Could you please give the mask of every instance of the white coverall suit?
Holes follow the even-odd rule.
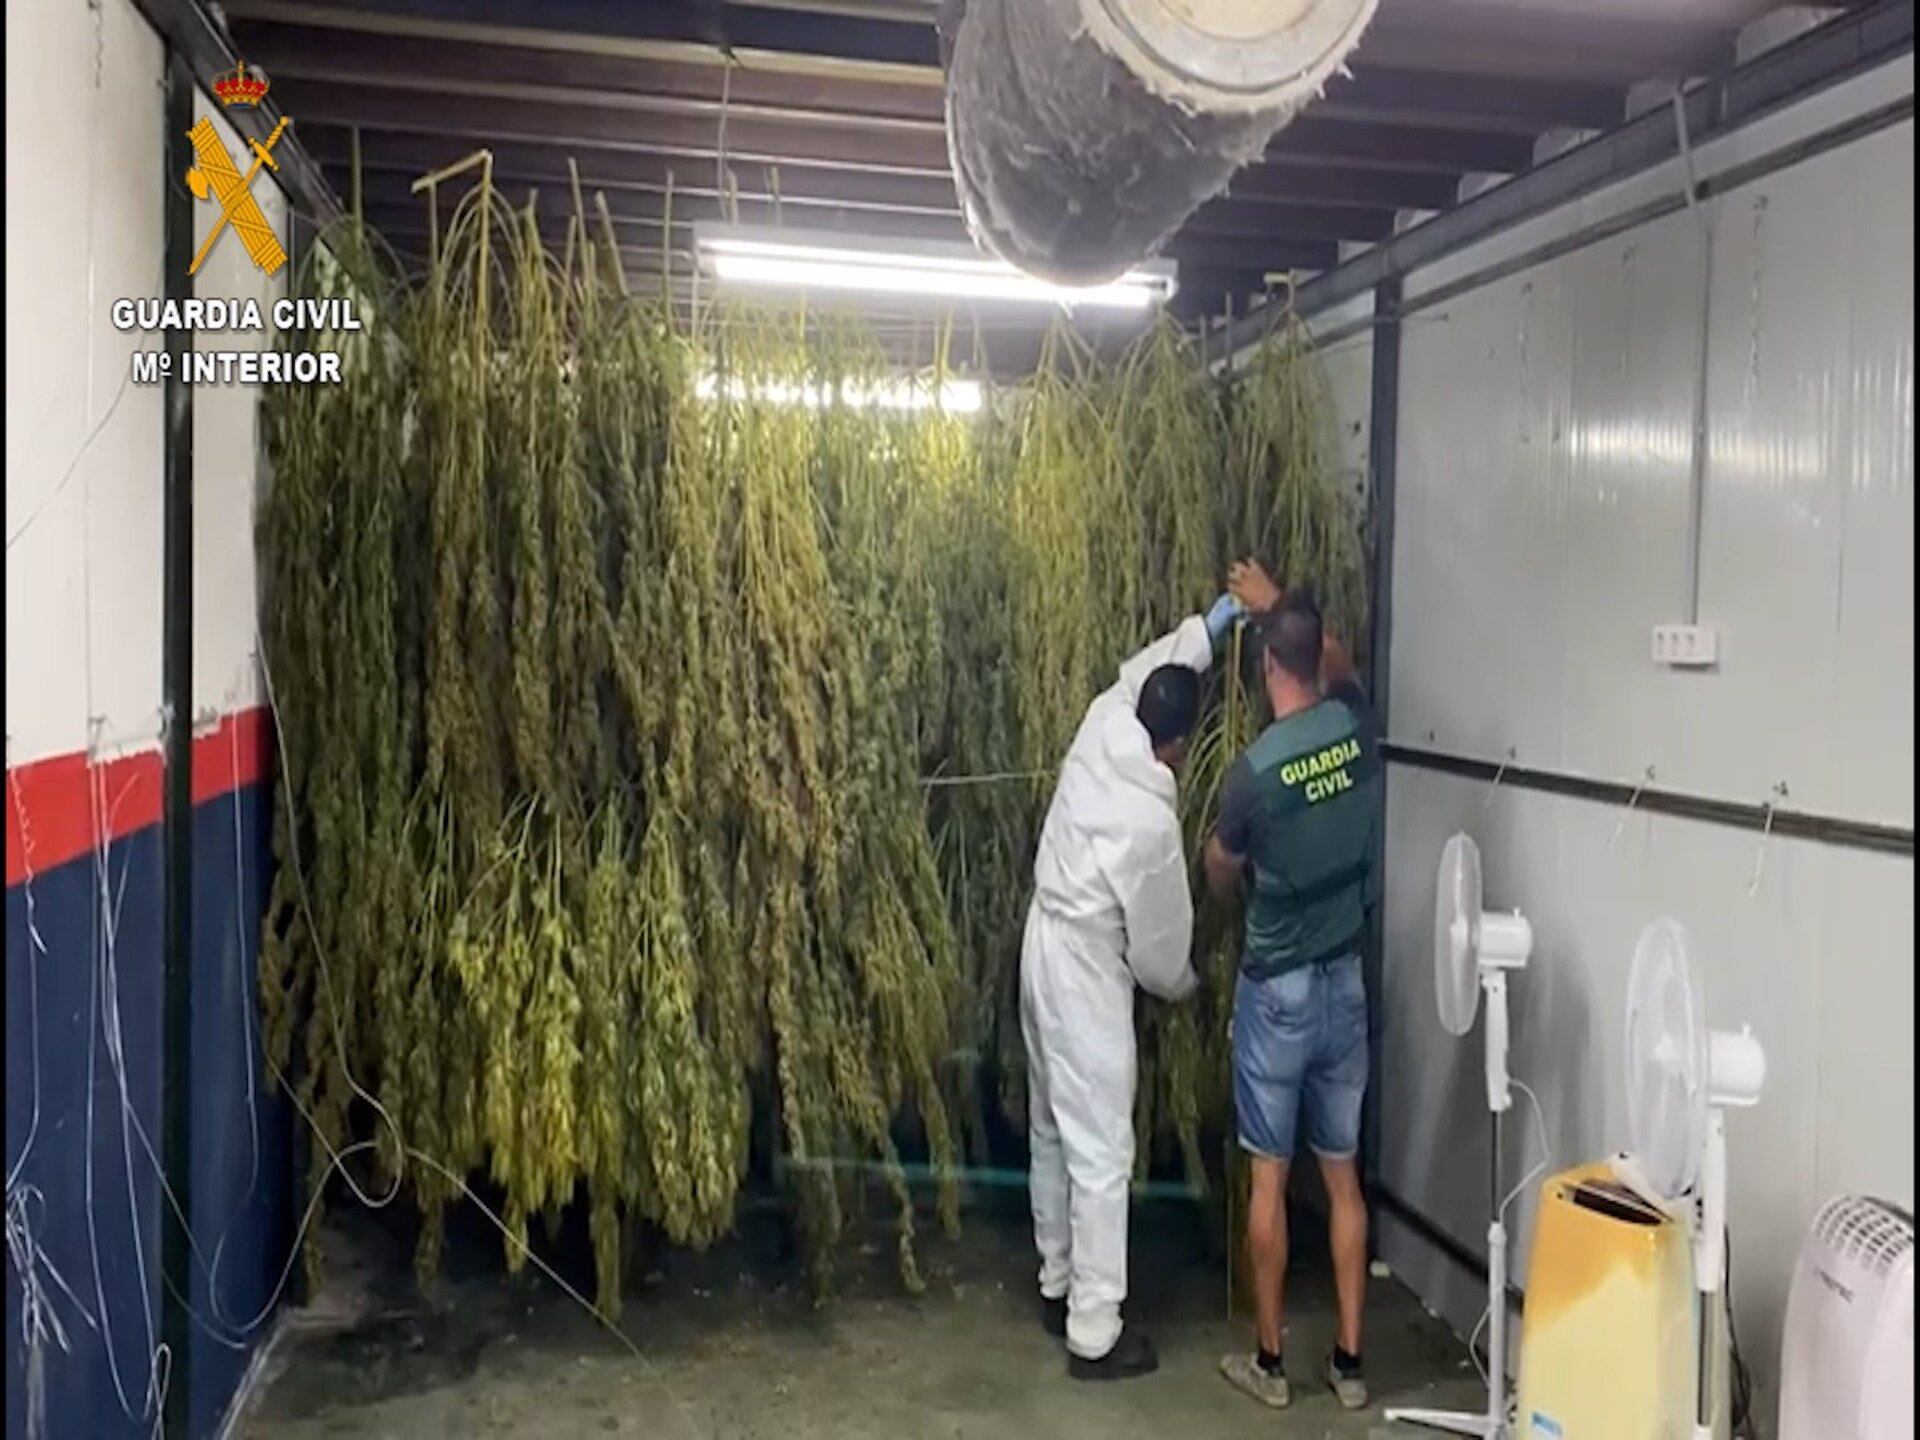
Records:
[[[1108,1354],[1122,1331],[1120,1308],[1126,1294],[1129,1188],[1134,1160],[1133,1107],[1136,1078],[1133,986],[1167,1000],[1183,1000],[1197,985],[1189,960],[1193,913],[1173,772],[1155,757],[1135,708],[1146,678],[1162,664],[1179,663],[1204,673],[1213,657],[1206,621],[1196,615],[1125,663],[1117,683],[1090,706],[1065,759],[1036,853],[1035,882],[1021,953],[1021,1017],[1029,1068],[1030,1188],[1043,1298],[1068,1297],[1067,1341],[1070,1353],[1092,1361]]]

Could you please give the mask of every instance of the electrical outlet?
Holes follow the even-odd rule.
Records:
[[[1656,664],[1678,668],[1710,668],[1716,665],[1718,658],[1717,633],[1707,625],[1655,625],[1652,634],[1652,658]]]

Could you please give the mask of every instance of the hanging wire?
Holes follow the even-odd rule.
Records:
[[[715,160],[715,188],[717,213],[724,222],[737,223],[737,187],[729,185],[728,142],[727,134],[731,102],[731,83],[736,60],[730,47],[723,46],[719,48],[723,61],[722,86],[716,129]],[[689,331],[696,336],[701,333],[705,317],[702,307],[702,275],[697,255],[691,269],[691,287],[689,301]],[[663,247],[671,249],[671,233],[663,230]],[[669,290],[665,297],[671,307],[672,297]],[[709,310],[714,302],[710,297],[707,302]]]
[[[256,1039],[253,1022],[254,995],[246,976],[247,939],[245,917],[247,902],[241,798],[239,732],[237,724],[228,724],[230,747],[234,859],[235,989],[242,1018],[243,1042],[242,1068],[245,1080],[244,1103],[248,1121],[250,1165],[247,1191],[235,1205],[215,1245],[208,1280],[208,1293],[215,1315],[224,1321],[217,1279],[222,1256],[234,1225],[253,1199],[259,1184],[261,1151],[255,1078]],[[228,700],[230,709],[238,695],[230,690]]]
[[[1629,798],[1625,810],[1606,841],[1603,850],[1609,852],[1615,849],[1644,791],[1655,780],[1655,767],[1649,764],[1644,770],[1641,780],[1637,783]]]
[[[1740,1440],[1751,1435],[1750,1427],[1754,1386],[1751,1372],[1742,1355],[1735,1321],[1732,1288],[1733,1264],[1730,1229],[1723,1231],[1723,1244],[1725,1252],[1725,1277],[1723,1283],[1725,1296],[1731,1366],[1730,1425],[1733,1436]]]
[[[989,772],[969,775],[941,775],[922,777],[919,783],[924,788],[964,787],[1019,782],[1029,782],[1050,777],[1054,772],[1051,768],[1042,770]]]
[[[1753,874],[1747,891],[1749,899],[1757,897],[1761,885],[1765,862],[1777,805],[1788,797],[1788,787],[1783,780],[1775,785],[1764,806],[1764,820],[1761,841],[1757,852]]]
[[[38,1241],[35,1216],[45,1211],[45,1197],[39,1186],[21,1179],[37,1139],[42,1113],[42,1088],[38,975],[40,960],[49,953],[37,924],[34,889],[33,840],[16,773],[9,765],[8,782],[20,840],[28,949],[28,1011],[31,1102],[29,1127],[19,1155],[8,1166],[5,1190],[5,1232],[8,1255],[20,1287],[20,1340],[26,1348],[26,1429],[31,1440],[45,1435],[45,1370],[47,1343],[54,1343],[63,1354],[71,1353],[70,1339],[46,1286],[49,1279],[68,1300],[90,1331],[99,1332],[97,1323]]]
[[[180,1223],[218,1313],[221,1309],[216,1281],[220,1247],[210,1265],[133,1103],[121,1016],[118,941],[130,866],[124,859],[115,873],[114,840],[120,810],[138,781],[131,777],[110,797],[104,753],[117,744],[102,715],[90,717],[88,789],[96,895],[88,1014],[83,1189],[95,1308],[91,1313],[39,1245],[34,1225],[46,1202],[38,1186],[16,1184],[37,1131],[37,1117],[19,1156],[11,1161],[5,1207],[8,1251],[22,1287],[22,1339],[28,1346],[29,1426],[38,1434],[37,1404],[44,1398],[44,1341],[50,1339],[67,1353],[72,1337],[52,1306],[43,1275],[70,1301],[88,1328],[101,1336],[114,1395],[128,1421],[160,1433],[173,1366],[172,1347],[158,1339],[143,1236],[138,1223],[136,1148],[144,1155],[165,1203]],[[137,1412],[122,1375],[107,1296],[95,1182],[97,1058],[104,1051],[118,1108],[129,1223],[146,1337],[147,1379]],[[398,1174],[385,1195],[368,1196],[346,1163],[351,1157],[378,1148],[370,1139],[337,1151],[302,1104],[290,1080],[269,1061],[269,1069],[330,1158],[291,1244],[284,1270],[257,1315],[242,1323],[202,1315],[164,1274],[163,1289],[202,1331],[227,1349],[245,1350],[244,1337],[271,1318],[289,1282],[305,1236],[316,1218],[326,1179],[337,1172],[366,1208],[381,1209],[398,1197],[404,1178]],[[354,1076],[343,1054],[339,1057],[347,1084],[394,1133],[406,1158],[442,1175],[510,1241],[517,1239],[499,1217],[444,1163],[405,1143],[388,1111]],[[527,1251],[528,1259],[645,1364],[692,1434],[699,1432],[684,1404],[622,1332],[540,1257]],[[82,516],[83,663],[89,712],[93,710],[90,500],[89,478]],[[24,854],[29,850],[32,832],[14,773],[8,775]],[[341,1034],[326,957],[316,955],[321,988]],[[278,712],[256,621],[256,649],[272,715]],[[236,898],[243,899],[244,885],[236,788]],[[37,953],[45,953],[30,892],[27,897],[29,934]],[[249,1086],[253,1049],[251,1015],[244,1015]],[[292,859],[302,883],[302,904],[309,904],[295,836]],[[33,971],[34,1049],[37,1054],[37,974]],[[289,774],[278,722],[283,779]],[[38,1116],[39,1076],[36,1064],[34,1114]],[[238,777],[238,731],[232,736]]]
[[[1540,1150],[1540,1159],[1502,1200],[1496,1213],[1504,1226],[1509,1209],[1522,1194],[1547,1173],[1553,1163],[1553,1152],[1545,1124],[1543,1106],[1532,1088],[1516,1077],[1509,1076],[1509,1085],[1527,1096],[1533,1107]],[[1483,1382],[1490,1385],[1489,1372],[1476,1347],[1482,1331],[1490,1322],[1492,1307],[1495,1303],[1505,1304],[1505,1296],[1490,1296],[1469,1338],[1469,1355]]]
[[[28,974],[29,1048],[32,1071],[30,1121],[20,1154],[8,1164],[5,1189],[10,1196],[21,1175],[38,1133],[41,1116],[41,1089],[38,984],[39,960],[47,955],[47,947],[37,925],[34,889],[35,875],[32,858],[34,845],[16,774],[10,765],[8,773],[8,785],[20,839],[26,928],[29,941],[27,967]]]
[[[727,142],[727,129],[730,112],[731,84],[735,61],[731,48],[722,48],[723,63],[722,88],[717,124],[717,135],[715,161],[716,171],[716,194],[719,198],[724,217],[737,223],[737,214],[728,214],[729,174]]]
[[[131,386],[135,357],[151,348],[142,336],[129,351],[121,382],[107,409],[93,425],[57,482],[7,536],[5,547],[7,554],[36,525],[79,472],[82,463],[119,408]],[[156,291],[164,289],[164,266],[154,286]],[[89,362],[87,374],[90,388],[94,366]]]
[[[132,1108],[126,1076],[119,1013],[117,950],[119,904],[124,898],[128,867],[123,864],[118,898],[111,891],[110,825],[127,788],[108,806],[105,767],[96,763],[107,728],[95,698],[93,648],[92,523],[93,467],[82,471],[80,568],[82,619],[83,696],[89,718],[89,804],[99,905],[92,913],[93,933],[90,952],[83,1139],[83,1190],[95,1303],[113,1394],[123,1414],[134,1426],[150,1426],[157,1440],[161,1430],[172,1369],[172,1349],[156,1335],[155,1305],[147,1277],[144,1239],[140,1228],[129,1121]],[[96,1057],[102,1048],[104,1044],[121,1107],[121,1135],[128,1218],[139,1288],[147,1361],[147,1381],[140,1412],[134,1411],[121,1375],[106,1295],[95,1200]]]
[[[1483,802],[1483,810],[1489,810],[1509,767],[1517,758],[1517,749],[1510,746],[1495,772]]]
[[[290,1079],[265,1055],[270,1072],[329,1158],[293,1236],[281,1274],[256,1315],[242,1322],[222,1315],[216,1281],[219,1251],[210,1266],[132,1102],[119,1004],[118,937],[130,866],[123,861],[116,877],[112,839],[120,810],[137,781],[129,780],[109,798],[105,765],[94,763],[89,781],[96,888],[94,963],[89,1010],[85,1160],[85,1206],[97,1312],[90,1312],[39,1246],[33,1227],[46,1202],[37,1185],[9,1185],[5,1225],[9,1252],[22,1286],[22,1337],[29,1346],[28,1385],[35,1389],[45,1339],[70,1352],[71,1335],[53,1308],[43,1275],[68,1299],[89,1329],[102,1336],[115,1395],[126,1418],[159,1434],[172,1368],[172,1350],[154,1336],[154,1298],[147,1286],[144,1246],[137,1222],[132,1231],[150,1359],[142,1405],[137,1413],[120,1372],[105,1287],[94,1179],[95,1059],[104,1048],[119,1103],[129,1219],[137,1219],[136,1139],[166,1204],[186,1232],[192,1258],[207,1282],[216,1316],[203,1315],[165,1274],[163,1289],[204,1333],[229,1350],[245,1351],[245,1337],[271,1319],[292,1277],[306,1235],[317,1218],[326,1180],[338,1172],[359,1201],[370,1209],[380,1209],[398,1197],[404,1177],[398,1174],[386,1194],[371,1197],[360,1187],[347,1162],[378,1149],[376,1140],[364,1140],[336,1150],[302,1102]],[[341,1056],[346,1082],[395,1133],[402,1156],[442,1177],[568,1297],[588,1312],[645,1367],[692,1435],[700,1432],[681,1399],[627,1336],[554,1268],[528,1248],[451,1166],[407,1143],[381,1102],[361,1086]],[[96,718],[90,755],[98,760],[106,725]],[[323,988],[331,989],[325,955],[315,954]],[[249,1067],[253,1050],[250,1017],[244,1016]],[[263,655],[260,661],[272,710],[272,686]],[[288,785],[283,744],[281,774]],[[244,901],[243,883],[236,888],[237,901]]]
[[[30,1438],[44,1430],[45,1341],[70,1354],[73,1336],[51,1302],[48,1280],[102,1342],[114,1396],[128,1421],[160,1436],[173,1368],[173,1349],[156,1335],[156,1312],[140,1225],[134,1150],[143,1153],[165,1202],[181,1225],[218,1313],[221,1309],[216,1278],[226,1230],[209,1265],[133,1103],[121,1016],[118,941],[131,864],[123,858],[116,876],[113,839],[121,809],[137,781],[129,778],[111,798],[103,753],[118,742],[94,704],[91,471],[81,464],[118,409],[130,385],[130,362],[113,400],[87,435],[58,481],[6,540],[10,552],[75,477],[83,477],[81,505],[82,665],[89,722],[88,789],[95,887],[86,1034],[83,1201],[96,1311],[90,1311],[38,1242],[37,1224],[47,1205],[41,1188],[20,1181],[39,1130],[41,1102],[37,957],[49,953],[38,928],[31,862],[32,833],[15,773],[8,776],[26,871],[24,890],[29,940],[30,1052],[34,1059],[31,1117],[20,1154],[9,1161],[4,1226],[9,1256],[21,1286],[21,1338],[26,1346],[27,1426]],[[118,1106],[129,1225],[146,1337],[147,1379],[137,1413],[121,1373],[106,1289],[95,1175],[98,1056],[104,1052]],[[164,1273],[164,1290],[213,1340],[235,1351],[246,1347],[226,1331],[244,1336],[269,1320],[281,1300],[329,1179],[336,1171],[366,1208],[381,1209],[400,1194],[402,1175],[382,1197],[368,1196],[347,1165],[349,1158],[378,1148],[371,1139],[336,1150],[308,1113],[289,1079],[269,1061],[269,1069],[330,1158],[292,1241],[283,1271],[258,1314],[243,1324],[219,1323],[199,1313]],[[401,1155],[443,1176],[511,1242],[519,1239],[451,1167],[407,1144],[383,1104],[356,1080],[342,1053],[339,1060],[348,1085],[395,1134]],[[525,1256],[641,1362],[692,1435],[700,1433],[685,1405],[627,1336],[538,1255]],[[256,649],[281,754],[281,775],[288,776],[272,683],[256,623]],[[254,1043],[250,1013],[245,1015],[250,1120],[254,1123],[253,1183],[258,1179],[258,1139],[251,1070]],[[236,904],[245,900],[238,790],[235,786]],[[340,1038],[339,1017],[325,956],[316,955],[319,977]],[[293,861],[308,905],[295,835]],[[190,720],[162,713],[162,729]],[[244,918],[236,914],[236,923],[244,946]],[[238,732],[232,738],[238,779]]]
[[[151,1421],[155,1435],[159,1433],[171,1370],[171,1348],[155,1336],[155,1302],[148,1282],[143,1233],[138,1221],[138,1191],[134,1173],[132,1133],[136,1123],[125,1070],[124,1038],[120,1020],[117,938],[129,867],[123,863],[118,887],[113,886],[111,826],[126,789],[108,804],[105,767],[91,762],[88,786],[98,907],[93,912],[94,932],[89,990],[83,1186],[96,1304],[112,1388],[123,1414],[136,1426]],[[97,1087],[96,1056],[104,1048],[120,1105],[121,1144],[128,1216],[148,1358],[148,1376],[140,1411],[135,1413],[120,1372],[105,1284],[97,1219],[94,1134]],[[90,724],[89,761],[97,762],[104,722],[97,717]],[[83,577],[90,568],[83,553]],[[90,595],[90,577],[82,585]]]

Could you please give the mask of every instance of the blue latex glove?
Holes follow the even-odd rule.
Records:
[[[1245,616],[1245,610],[1239,601],[1230,594],[1221,594],[1205,616],[1205,625],[1212,640],[1217,643],[1230,632],[1234,624]]]

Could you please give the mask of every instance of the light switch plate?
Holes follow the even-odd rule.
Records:
[[[1710,627],[1702,625],[1670,624],[1654,626],[1652,634],[1652,658],[1656,664],[1670,667],[1695,669],[1712,667],[1718,664],[1717,632]]]

